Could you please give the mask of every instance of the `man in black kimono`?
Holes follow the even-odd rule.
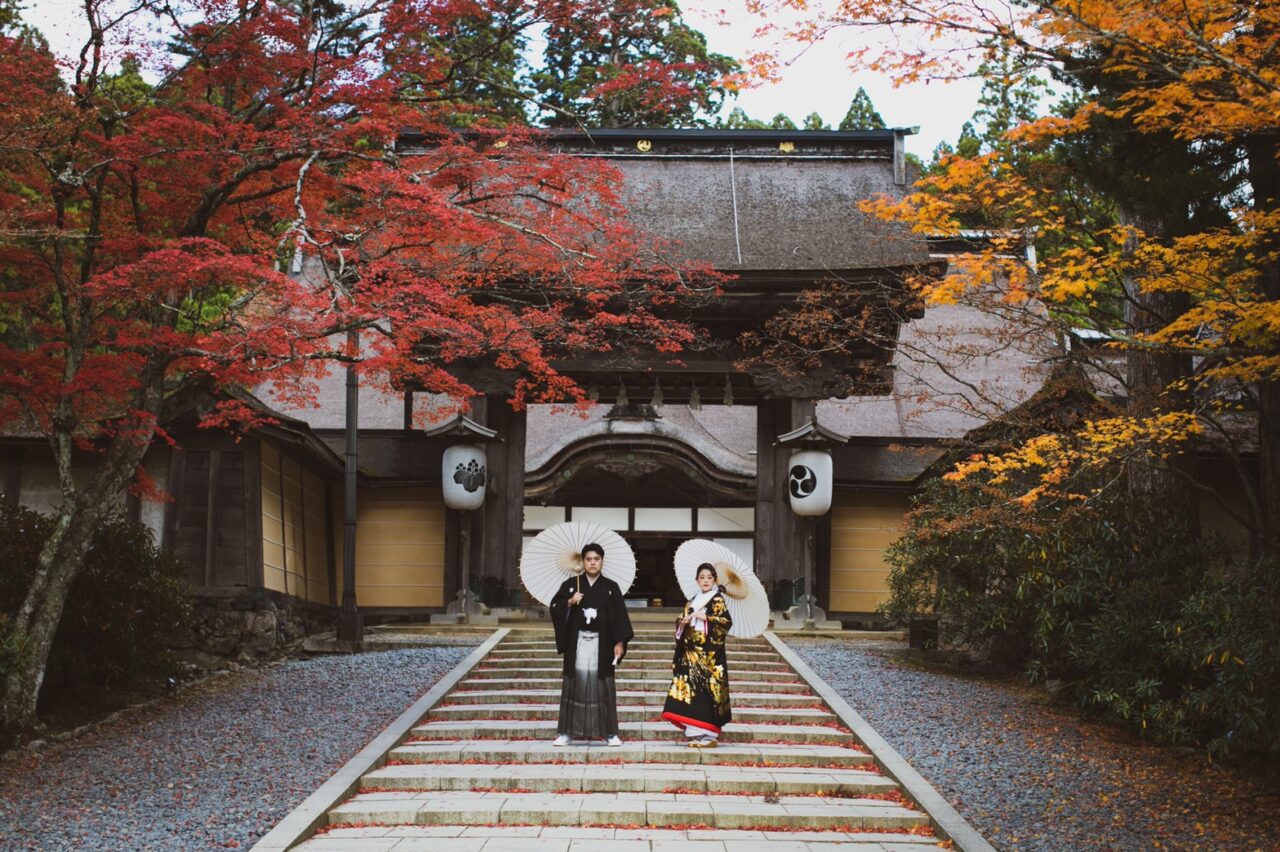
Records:
[[[584,575],[565,581],[550,603],[558,651],[564,658],[559,720],[555,745],[564,747],[572,740],[606,740],[609,746],[620,746],[614,673],[616,665],[625,655],[627,645],[634,636],[621,589],[617,583],[602,575],[604,554],[602,546],[592,543],[582,549]]]

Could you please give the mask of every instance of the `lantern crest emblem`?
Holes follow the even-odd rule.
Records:
[[[486,480],[486,466],[473,457],[465,463],[458,463],[453,476],[453,481],[462,486],[469,494],[485,486]]]
[[[799,499],[808,497],[813,494],[818,485],[818,479],[814,470],[809,466],[802,464],[795,464],[790,468],[789,483],[789,491],[792,497]]]

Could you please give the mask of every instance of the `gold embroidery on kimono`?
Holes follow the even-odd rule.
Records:
[[[707,620],[705,633],[693,623],[685,627],[677,641],[673,661],[673,678],[664,707],[663,718],[681,727],[690,725],[717,732],[731,720],[730,698],[725,643],[732,621],[722,594],[716,594],[706,605]],[[690,604],[686,604],[682,618],[691,612]]]

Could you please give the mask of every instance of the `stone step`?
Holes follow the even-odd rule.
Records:
[[[634,632],[640,635],[659,632],[670,633],[664,622],[672,624],[683,614],[683,605],[669,609],[663,613],[665,619],[654,621],[648,621],[641,623],[635,623],[634,616],[637,610],[628,610],[632,618]],[[532,623],[522,626],[512,625],[508,638],[512,640],[526,639],[539,636],[552,635],[555,630],[549,617],[545,622]],[[732,641],[754,641],[761,640],[761,636],[757,635],[753,637],[732,637]]]
[[[300,852],[446,852],[600,852],[675,852],[686,849],[699,852],[755,852],[774,847],[780,852],[802,852],[844,849],[853,852],[919,852],[940,847],[939,839],[933,836],[871,830],[851,832],[831,831],[755,831],[728,829],[674,829],[581,827],[424,825],[391,827],[372,826],[329,829],[294,848]]]
[[[553,648],[543,649],[510,649],[499,646],[488,655],[488,660],[513,658],[526,659],[560,659],[561,655]],[[741,650],[728,649],[727,656],[730,662],[745,661],[767,661],[782,664],[780,655],[773,651]],[[670,646],[664,648],[638,649],[633,646],[628,649],[626,659],[662,660],[669,662],[673,659],[674,651]]]
[[[790,828],[856,830],[879,829],[906,829],[929,824],[926,815],[903,805],[870,798],[775,796],[719,796],[704,794],[626,793],[586,793],[571,795],[445,791],[422,792],[361,792],[328,812],[329,825],[397,825],[464,824],[469,825],[592,826],[707,827],[757,830]]]
[[[756,852],[765,844],[779,850],[859,850],[863,852],[915,852],[938,845],[927,816],[903,798],[898,784],[880,771],[877,762],[765,639],[730,641],[728,655],[734,718],[715,749],[689,749],[682,729],[658,718],[672,677],[672,613],[648,613],[656,629],[639,631],[617,676],[621,746],[610,747],[601,742],[553,746],[558,720],[562,665],[549,629],[529,624],[513,631],[410,730],[408,739],[386,752],[386,763],[364,773],[347,799],[325,812],[327,828],[295,848],[309,852],[406,850],[508,852],[657,852],[675,849]]]
[[[898,789],[895,781],[868,769],[747,768],[727,765],[668,765],[637,763],[613,765],[572,764],[474,764],[460,766],[410,763],[386,766],[363,775],[359,785],[361,790],[477,790],[574,793],[661,792],[693,792],[719,794],[773,794],[820,795],[849,798],[872,794],[885,794]]]
[[[674,607],[664,613],[662,619],[653,619],[640,623],[636,623],[634,618],[636,610],[630,611],[632,618],[634,632],[639,636],[650,634],[663,634],[670,636],[671,630],[666,624],[674,624],[675,620],[683,613],[683,605],[679,607]],[[749,640],[742,640],[735,638],[735,641],[751,641]],[[758,639],[762,637],[751,637],[751,639]]]
[[[522,669],[558,664],[562,658],[557,656],[539,657],[515,657],[491,654],[483,660],[483,666],[488,669],[497,668],[511,668]],[[738,660],[729,656],[728,665],[729,671],[769,671],[783,673],[793,673],[779,658],[754,660]],[[667,654],[662,656],[644,657],[637,658],[629,656],[623,661],[619,668],[626,669],[663,667],[669,671],[672,663],[671,655]]]
[[[521,688],[522,684],[513,682],[509,688],[488,690],[478,689],[456,689],[446,697],[445,703],[464,704],[492,704],[560,702],[560,685],[557,681],[554,688]],[[811,707],[821,704],[813,694],[794,694],[747,691],[734,682],[731,696],[735,709],[738,705],[764,707]],[[634,682],[627,685],[627,689],[617,691],[616,696],[619,702],[625,704],[661,707],[668,691],[669,681],[654,681],[652,688],[634,689]]]
[[[939,839],[933,836],[870,831],[781,831],[777,832],[724,829],[676,829],[583,827],[425,825],[417,826],[332,828],[293,848],[299,852],[477,852],[679,852],[761,852],[764,848],[783,852],[821,852],[843,850],[850,852],[923,852],[939,848]]]
[[[509,693],[530,690],[549,690],[558,695],[563,679],[558,676],[543,678],[505,678],[499,677],[463,680],[455,692],[505,690]],[[811,700],[817,700],[803,682],[766,681],[748,680],[744,674],[742,679],[734,676],[731,680],[731,694],[736,695],[739,691],[757,694],[766,693],[791,696],[806,696]],[[647,679],[633,678],[618,678],[617,687],[625,690],[666,693],[671,683],[671,676],[669,672],[665,676]]]
[[[554,648],[556,643],[554,632],[549,628],[543,631],[512,631],[499,643],[500,647],[516,646],[550,648]],[[671,649],[675,642],[674,632],[675,622],[673,618],[670,627],[664,626],[660,629],[649,630],[637,627],[629,646],[636,647],[637,645]],[[770,650],[774,647],[763,637],[744,639],[730,637],[727,643],[728,649],[741,648],[753,650]]]
[[[560,712],[558,700],[556,703],[457,704],[441,704],[427,712],[427,720],[558,720]],[[750,723],[826,724],[835,722],[836,716],[826,709],[741,706],[735,701],[733,705],[733,718],[735,722]],[[620,702],[617,711],[619,722],[656,721],[662,709],[662,702],[647,704],[629,704]]]
[[[556,645],[553,637],[535,640],[525,639],[504,639],[495,648],[525,650],[555,650]],[[645,637],[633,639],[627,646],[632,650],[674,650],[674,632],[665,634],[661,638]],[[727,650],[731,652],[740,650],[747,651],[774,651],[773,646],[763,639],[738,639],[730,638],[726,644]]]
[[[526,677],[562,677],[563,666],[531,666],[517,670],[512,667],[489,667],[486,660],[469,673],[469,678],[509,678],[517,672]],[[670,677],[672,669],[669,663],[663,666],[647,666],[639,668],[624,664],[616,671],[616,679],[623,680],[634,678],[651,679],[664,675]],[[765,680],[803,685],[803,681],[790,669],[751,669],[743,673],[745,677],[751,680]],[[733,676],[736,669],[730,664],[731,682],[736,680]]]
[[[523,738],[552,740],[556,735],[557,722],[553,720],[481,720],[447,721],[427,721],[412,729],[412,736],[418,739],[504,739]],[[733,723],[725,729],[721,737],[724,742],[781,742],[837,744],[854,741],[851,733],[843,729],[819,725],[795,725],[752,723]],[[668,722],[619,722],[621,739],[684,740],[684,732]]]
[[[502,658],[511,657],[546,659],[561,659],[562,655],[552,647],[544,648],[511,648],[497,647],[489,655]],[[628,648],[627,659],[651,659],[669,662],[673,659],[674,650],[668,642],[664,647],[642,648],[638,649],[633,645]],[[739,656],[749,659],[771,660],[783,664],[780,656],[769,649],[761,649],[739,650],[730,648],[726,654],[731,662]]]
[[[442,739],[422,742],[408,742],[392,750],[388,758],[399,762],[464,764],[470,762],[496,763],[615,764],[619,763],[668,765],[677,764],[839,767],[874,764],[873,757],[851,740],[842,745],[739,743],[727,742],[714,749],[691,749],[682,742],[643,740],[629,740],[619,747],[610,747],[599,744],[558,747],[545,740],[530,741],[492,740],[480,742]]]
[[[523,655],[550,655],[557,656],[559,652],[553,643],[532,645],[528,644],[514,645],[500,644],[494,647],[490,654]],[[675,645],[671,640],[658,643],[640,643],[634,642],[627,644],[628,655],[650,655],[671,657],[675,650]],[[767,656],[773,658],[781,658],[776,650],[769,646],[737,646],[729,645],[726,650],[729,655],[740,654],[750,656]]]

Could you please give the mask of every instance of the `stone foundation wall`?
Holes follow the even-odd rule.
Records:
[[[203,590],[195,594],[193,600],[194,613],[191,628],[175,638],[171,646],[178,657],[201,667],[212,667],[224,660],[242,661],[278,657],[295,649],[307,635],[332,628],[336,616],[329,608],[289,597],[263,589],[230,588]]]

